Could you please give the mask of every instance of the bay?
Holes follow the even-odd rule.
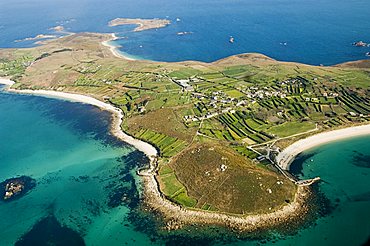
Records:
[[[234,54],[258,52],[278,60],[299,62],[318,65],[330,65],[353,60],[366,59],[365,53],[370,52],[370,47],[356,47],[351,44],[360,40],[370,43],[370,18],[367,11],[370,7],[370,2],[366,0],[231,0],[204,0],[200,1],[194,0],[185,1],[175,0],[141,0],[135,1],[123,0],[119,1],[83,0],[77,2],[70,0],[15,0],[10,2],[0,1],[0,47],[26,47],[33,46],[35,41],[14,42],[41,34],[61,35],[49,29],[62,24],[68,32],[97,32],[116,33],[121,39],[117,41],[121,51],[137,58],[161,61],[172,61],[195,60],[211,62]],[[131,18],[167,18],[173,23],[165,28],[140,32],[132,32],[133,26],[108,27],[108,22],[116,17]],[[230,35],[235,38],[234,44],[229,43]],[[188,32],[188,35],[178,35],[179,32]]]

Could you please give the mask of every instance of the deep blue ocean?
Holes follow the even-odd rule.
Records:
[[[15,42],[14,41],[42,34],[53,34],[51,27],[62,25],[70,32],[113,32],[124,38],[118,41],[122,51],[138,58],[162,61],[178,61],[187,60],[212,61],[232,55],[242,53],[258,52],[279,60],[328,65],[354,60],[366,59],[365,54],[370,51],[370,47],[353,47],[352,43],[361,40],[370,44],[370,1],[366,0],[227,0],[137,0],[133,1],[125,0],[78,0],[16,0],[10,1],[0,0],[0,47],[18,47],[31,46],[35,41]],[[138,18],[169,18],[173,23],[166,28],[135,33],[131,31],[134,27],[108,27],[107,22],[117,17]],[[230,35],[236,39],[233,44],[228,43]],[[191,34],[179,36],[177,32],[191,32]]]

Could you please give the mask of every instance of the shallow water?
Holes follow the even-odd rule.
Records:
[[[313,149],[304,153],[306,155],[314,154],[302,163],[298,160],[292,166],[302,166],[300,178],[312,178],[318,176],[323,179],[319,184],[320,191],[327,197],[335,208],[331,214],[316,221],[316,225],[300,231],[299,235],[281,244],[304,242],[300,245],[363,245],[370,236],[370,153],[370,136],[364,136],[324,145]]]
[[[116,42],[123,46],[121,50],[133,56],[160,61],[176,61],[189,60],[212,61],[235,54],[255,52],[261,53],[279,60],[328,65],[352,60],[367,59],[365,54],[370,51],[370,47],[353,47],[352,43],[360,40],[370,43],[370,18],[368,12],[370,5],[369,0],[228,0],[190,0],[186,1],[176,0],[140,0],[136,1],[122,0],[83,0],[79,1],[67,0],[15,0],[13,1],[0,1],[0,47],[21,47],[33,45],[34,41],[14,42],[16,40],[33,37],[39,34],[56,34],[48,28],[58,25],[64,25],[68,32],[116,32],[118,36],[126,38]],[[108,21],[118,17],[137,18],[169,18],[173,23],[166,28],[135,33],[131,31],[134,27],[123,26],[111,28],[107,26]],[[179,36],[177,32],[191,32],[191,34]],[[231,35],[236,39],[233,44],[228,43]]]
[[[128,199],[137,195],[134,177],[128,175],[135,172],[136,167],[145,164],[145,157],[131,147],[118,142],[109,132],[110,114],[101,111],[93,106],[31,96],[0,93],[0,181],[20,175],[26,175],[36,179],[36,187],[24,196],[16,200],[7,202],[0,201],[0,217],[1,245],[12,245],[23,235],[36,226],[40,220],[48,216],[54,216],[58,223],[74,231],[83,238],[87,245],[118,245],[131,244],[135,241],[139,244],[146,244],[150,241],[145,234],[134,231],[132,226],[128,224],[127,220],[130,210],[127,203],[111,198],[115,195],[122,196],[126,191]],[[40,234],[35,230],[36,236],[41,237],[46,234]],[[41,228],[49,223],[40,223]]]

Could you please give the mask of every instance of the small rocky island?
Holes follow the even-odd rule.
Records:
[[[370,47],[370,44],[366,43],[362,41],[357,41],[359,42],[355,42],[351,45],[358,47]]]
[[[136,32],[144,31],[145,30],[161,28],[165,27],[171,23],[169,20],[165,19],[135,19],[121,18],[117,18],[115,19],[110,21],[108,24],[110,27],[124,25],[137,25],[137,27],[133,30]]]
[[[2,200],[5,201],[9,201],[17,199],[25,195],[25,194],[36,186],[36,181],[30,177],[26,176],[21,176],[14,178],[8,179],[0,183],[0,187],[2,194]]]

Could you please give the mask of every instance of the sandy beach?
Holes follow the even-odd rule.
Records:
[[[142,152],[152,161],[154,161],[157,154],[157,150],[151,145],[147,143],[140,140],[136,139],[131,136],[126,134],[121,130],[121,126],[123,115],[121,110],[107,103],[102,102],[94,98],[88,96],[77,94],[68,93],[55,91],[39,90],[20,90],[8,89],[9,92],[24,94],[27,94],[65,100],[69,101],[74,102],[84,103],[96,106],[103,110],[107,110],[113,114],[112,132],[116,137],[129,144],[133,146],[137,149]]]
[[[109,43],[111,41],[117,40],[119,38],[113,33],[111,34],[112,38],[112,39],[102,42],[102,46],[103,45],[109,48],[112,53],[115,57],[120,58],[131,61],[135,61],[136,60],[130,57],[125,56],[120,52],[118,51],[118,47],[115,46]]]
[[[294,143],[285,149],[277,156],[276,161],[281,168],[285,170],[289,170],[289,167],[291,163],[297,155],[304,151],[317,146],[327,143],[344,139],[359,136],[366,135],[370,135],[370,124],[366,125],[358,126],[320,133],[316,135],[300,140]]]
[[[9,80],[11,79],[0,78],[0,84],[7,85],[7,86],[11,86],[16,82]]]

